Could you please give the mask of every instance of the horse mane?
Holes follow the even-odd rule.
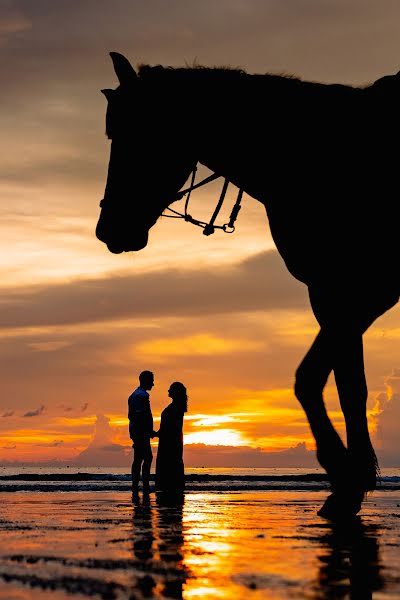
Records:
[[[190,73],[194,71],[196,72],[200,71],[204,73],[213,74],[229,73],[232,76],[237,76],[238,74],[247,75],[247,72],[243,69],[238,67],[220,66],[215,66],[211,67],[195,63],[195,64],[182,67],[177,67],[158,65],[153,66],[146,64],[140,64],[138,67],[138,74],[142,77],[147,77],[155,75],[159,75],[165,72]]]
[[[161,78],[165,76],[169,77],[174,74],[182,78],[182,76],[191,79],[193,75],[197,77],[201,74],[200,76],[210,80],[219,80],[223,78],[225,83],[230,81],[234,83],[241,79],[250,78],[262,81],[263,80],[269,83],[272,81],[287,80],[294,82],[302,82],[302,79],[293,74],[287,73],[260,73],[250,74],[240,67],[222,66],[207,66],[196,64],[189,66],[181,67],[177,67],[157,65],[140,64],[138,67],[138,75],[143,79]]]
[[[195,64],[191,66],[179,67],[157,65],[139,64],[138,73],[140,79],[150,86],[161,83],[170,84],[176,81],[177,85],[185,85],[189,88],[201,82],[215,90],[221,85],[224,91],[230,88],[237,95],[245,97],[246,93],[245,88],[251,89],[258,94],[268,93],[272,91],[276,94],[299,93],[305,102],[310,93],[315,98],[331,99],[331,101],[348,98],[349,94],[352,95],[375,84],[369,83],[364,86],[356,86],[348,84],[321,82],[303,79],[293,73],[249,73],[240,67],[220,66],[206,66]],[[387,76],[388,79],[393,79],[393,76]]]
[[[139,64],[137,68],[139,77],[143,80],[150,82],[162,81],[165,77],[170,81],[175,78],[190,84],[195,78],[198,82],[199,76],[206,83],[214,84],[235,85],[246,80],[251,80],[259,86],[269,88],[282,86],[283,90],[288,86],[300,88],[312,88],[321,90],[329,90],[335,94],[356,90],[369,90],[376,92],[392,94],[395,90],[398,94],[400,79],[400,71],[392,75],[386,75],[364,84],[354,85],[342,83],[322,82],[304,79],[292,73],[248,73],[244,68],[228,66],[207,66],[196,64],[179,67],[157,65]]]

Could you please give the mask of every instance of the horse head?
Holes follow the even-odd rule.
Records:
[[[188,124],[179,112],[179,96],[177,91],[160,86],[156,77],[144,76],[136,72],[127,59],[120,53],[110,53],[119,83],[118,88],[101,90],[108,102],[106,118],[106,135],[112,140],[107,179],[104,197],[101,203],[101,212],[96,229],[96,235],[114,253],[142,250],[147,244],[149,231],[167,206],[178,198],[178,192],[188,178],[196,163],[190,140],[185,135],[184,127]]]

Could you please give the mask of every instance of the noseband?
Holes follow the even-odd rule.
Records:
[[[191,183],[189,187],[177,193],[173,201],[180,200],[187,194],[184,210],[184,214],[169,207],[165,209],[175,214],[171,215],[162,213],[162,216],[169,218],[182,218],[186,221],[203,228],[203,235],[209,236],[215,232],[215,229],[220,229],[226,233],[233,233],[235,230],[234,224],[241,208],[241,202],[243,194],[243,189],[239,189],[236,201],[230,215],[229,222],[222,225],[215,225],[214,223],[224,201],[229,183],[229,179],[225,178],[218,202],[211,218],[208,223],[193,218],[187,211],[191,193],[195,189],[203,186],[221,177],[221,176],[215,173],[196,184],[194,183],[197,171],[197,163],[192,170]]]

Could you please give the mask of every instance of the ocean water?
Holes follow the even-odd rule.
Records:
[[[282,468],[185,468],[186,489],[190,492],[269,491],[320,491],[329,489],[329,483],[323,469]],[[37,492],[130,491],[131,475],[128,468],[116,467],[0,467],[0,492]],[[378,488],[381,491],[400,491],[400,468],[381,469],[381,477]]]

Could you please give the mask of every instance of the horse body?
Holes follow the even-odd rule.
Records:
[[[395,164],[388,141],[393,132],[394,100],[387,101],[387,90],[397,90],[399,76],[385,77],[366,88],[305,82],[294,78],[266,75],[250,75],[240,71],[221,69],[171,69],[145,67],[137,75],[127,60],[119,54],[111,54],[121,86],[115,90],[105,90],[109,103],[106,131],[113,140],[103,208],[97,228],[97,235],[115,252],[139,249],[147,244],[147,234],[165,208],[172,203],[197,161],[230,181],[265,206],[273,240],[290,273],[308,286],[311,306],[322,329],[297,370],[295,392],[306,413],[317,447],[317,458],[328,474],[333,492],[320,512],[329,517],[358,512],[364,493],[376,486],[376,457],[370,440],[366,415],[367,387],[364,371],[362,336],[375,319],[398,302],[399,284],[394,272],[398,257],[397,227],[399,212],[397,200],[393,197],[396,175]],[[341,440],[328,417],[323,400],[323,390],[332,369],[346,423],[347,447]],[[126,201],[126,193],[132,194],[132,186],[141,204]],[[139,113],[131,116],[135,102]]]
[[[220,71],[219,85],[215,91],[220,101],[206,99],[210,88],[200,80],[194,88],[190,104],[192,112],[200,122],[192,133],[192,145],[197,147],[199,162],[227,178],[265,206],[273,239],[290,272],[298,279],[307,284],[333,277],[350,285],[363,278],[371,279],[374,262],[378,264],[378,272],[382,274],[382,265],[397,260],[394,244],[390,245],[390,223],[385,222],[390,211],[376,210],[377,201],[391,203],[391,218],[398,216],[397,205],[393,202],[392,191],[395,186],[396,168],[387,177],[388,165],[392,161],[386,138],[376,129],[368,116],[371,112],[382,114],[380,103],[369,89],[304,82],[291,78],[240,74]]]

